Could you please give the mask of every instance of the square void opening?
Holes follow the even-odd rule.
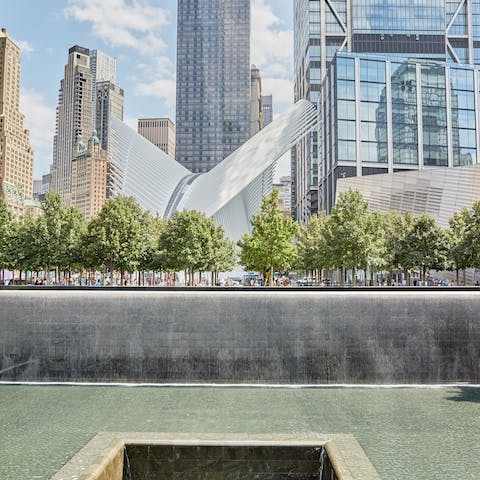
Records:
[[[320,480],[320,470],[322,447],[302,446],[195,446],[173,445],[139,445],[126,443],[124,453],[123,480]]]

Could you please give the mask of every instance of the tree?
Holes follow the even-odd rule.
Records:
[[[212,285],[218,284],[218,273],[232,270],[235,266],[236,259],[235,242],[232,241],[226,238],[224,232],[223,227],[214,223],[212,218],[210,226],[212,242],[211,257],[208,262],[208,268],[212,273]]]
[[[446,231],[449,244],[449,250],[448,255],[449,259],[452,263],[456,273],[456,283],[459,284],[459,270],[463,268],[464,272],[466,268],[473,266],[472,261],[473,253],[471,247],[471,243],[467,237],[467,233],[469,228],[473,222],[469,211],[465,208],[458,212],[456,211],[449,221],[449,227]]]
[[[303,269],[314,272],[321,272],[323,269],[332,268],[332,247],[328,240],[329,236],[328,232],[329,226],[329,217],[322,215],[313,215],[310,220],[307,226],[301,226],[297,239],[297,245],[300,264]]]
[[[118,196],[118,197],[106,200],[100,212],[89,223],[84,239],[84,252],[87,265],[92,268],[107,269],[111,272],[120,271],[122,284],[125,272],[131,272],[137,269],[142,259],[142,255],[145,250],[145,244],[149,222],[149,216],[132,197]]]
[[[184,270],[190,275],[186,282],[193,286],[194,273],[208,271],[210,261],[213,257],[213,252],[214,246],[212,236],[212,230],[213,220],[208,218],[203,214],[196,211],[184,211],[176,212],[168,222],[166,229],[160,234],[159,247],[160,251],[162,251],[166,269],[175,272]]]
[[[55,278],[57,282],[60,270],[70,270],[78,260],[78,246],[84,223],[83,217],[75,208],[66,206],[62,201],[59,195],[48,193],[43,206],[44,215],[31,219],[27,216],[21,227],[21,234],[28,236],[22,241],[31,243],[25,245],[30,252],[29,256],[40,269],[44,269],[48,274],[53,266],[55,270]]]
[[[12,213],[5,199],[0,198],[0,271],[9,266],[10,262],[9,253],[15,230],[16,222],[14,221]]]
[[[427,214],[422,215],[414,218],[412,225],[402,241],[402,261],[404,269],[418,268],[421,272],[423,282],[426,278],[426,272],[430,269],[443,270],[447,267],[448,244],[447,237],[444,230],[436,224],[435,220]]]
[[[275,271],[285,271],[291,268],[297,259],[298,254],[294,242],[294,238],[298,231],[298,226],[289,218],[284,218],[278,207],[278,190],[273,190],[270,196],[263,198],[261,209],[254,217],[251,222],[252,226],[252,234],[244,234],[238,244],[240,248],[240,262],[246,269],[262,272],[264,280],[264,285],[271,285],[273,281],[273,275]]]
[[[160,271],[164,268],[165,261],[163,252],[159,248],[159,243],[161,234],[167,227],[167,221],[157,216],[153,217],[149,216],[146,231],[147,236],[146,236],[140,262],[140,268],[144,270],[152,270],[153,272]]]
[[[368,205],[359,192],[351,189],[341,193],[331,215],[329,223],[330,227],[327,232],[327,240],[332,248],[332,265],[342,269],[342,286],[344,281],[344,270],[352,269],[353,284],[356,284],[356,272],[359,267],[365,268],[369,262],[369,252],[371,248],[371,232],[369,228],[369,220]]]

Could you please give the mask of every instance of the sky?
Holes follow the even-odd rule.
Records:
[[[55,109],[57,105],[60,82],[64,75],[64,67],[68,59],[68,49],[75,44],[91,49],[96,49],[117,58],[117,81],[125,92],[124,119],[132,128],[136,128],[138,118],[168,116],[175,119],[176,0],[0,0],[0,26],[7,28],[8,34],[21,48],[22,73],[20,102],[35,153],[34,177],[39,179],[43,173],[48,173],[52,158],[53,137],[55,128]],[[251,62],[261,69],[263,94],[273,94],[274,115],[285,111],[293,102],[293,0],[251,0]],[[279,175],[288,174],[288,154],[279,166]]]

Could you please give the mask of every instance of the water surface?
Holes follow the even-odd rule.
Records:
[[[38,386],[0,385],[0,480],[47,479],[61,467],[97,433],[103,431],[246,433],[353,433],[384,480],[397,480],[402,478],[479,480],[480,476],[480,388],[458,387],[432,389],[412,388],[314,388],[298,389],[278,388],[63,386]]]

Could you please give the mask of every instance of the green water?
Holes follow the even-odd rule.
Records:
[[[274,433],[353,433],[383,479],[394,480],[410,478],[480,480],[480,388],[410,389],[357,389],[343,388],[288,389],[248,388],[176,388],[160,387],[26,386],[0,385],[0,480],[47,479],[74,455],[98,431],[221,432]]]

